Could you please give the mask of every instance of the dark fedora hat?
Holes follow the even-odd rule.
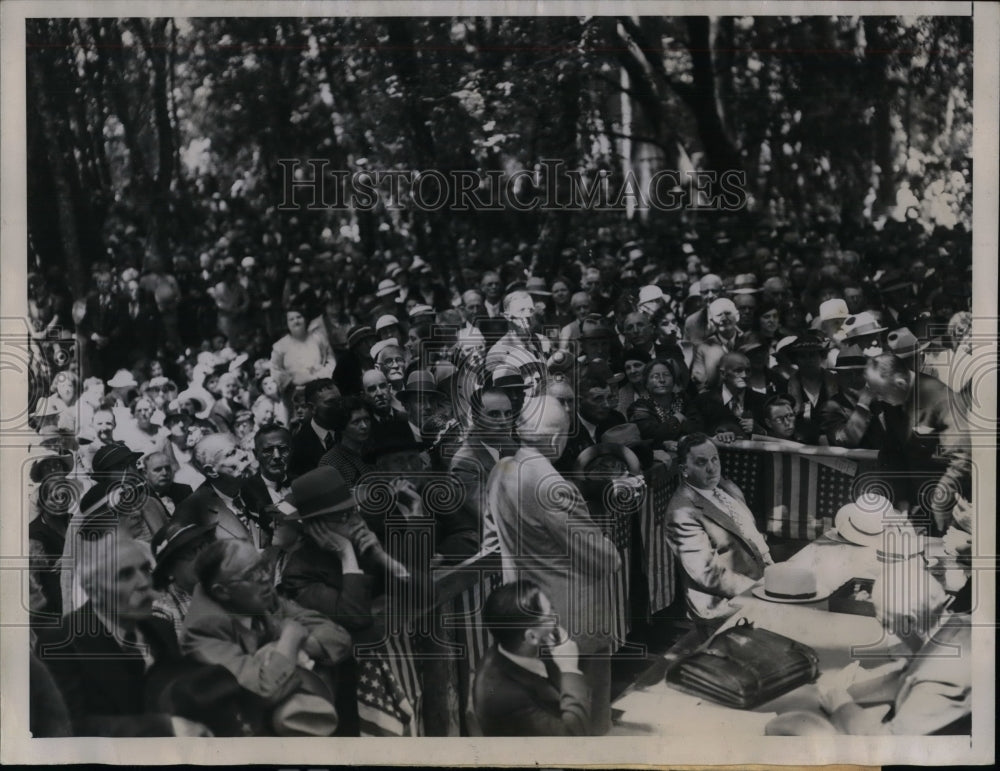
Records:
[[[830,369],[834,371],[863,370],[866,367],[868,359],[858,346],[847,346],[837,351],[835,359]]]
[[[171,520],[153,535],[150,545],[156,563],[153,572],[154,583],[166,583],[166,572],[170,567],[172,559],[187,547],[203,539],[207,541],[214,540],[214,533],[216,525],[212,523],[200,525],[196,524],[185,524],[178,520]]]
[[[124,469],[141,458],[143,454],[130,449],[123,443],[111,443],[96,451],[92,461],[92,467],[94,471],[102,472],[120,470]]]
[[[397,398],[403,402],[418,396],[431,396],[443,399],[449,395],[440,390],[433,373],[428,370],[420,369],[412,371],[407,379],[405,387],[397,393]]]
[[[297,477],[291,484],[291,493],[288,500],[295,508],[295,512],[285,512],[285,521],[299,521],[329,514],[348,511],[356,505],[355,497],[343,476],[333,466],[320,466]]]
[[[383,456],[401,452],[410,452],[417,453],[426,449],[426,444],[416,439],[413,434],[408,423],[403,421],[391,422],[380,434],[377,443],[366,450],[363,456],[365,461],[371,463]]]
[[[785,350],[786,354],[792,355],[822,352],[826,350],[826,346],[822,340],[816,336],[806,333],[798,337],[786,346]]]

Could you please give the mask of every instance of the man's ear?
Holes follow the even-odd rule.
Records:
[[[213,583],[208,593],[214,598],[224,603],[231,599],[231,594],[228,585],[221,583]]]
[[[207,478],[218,478],[218,473],[213,463],[206,463],[201,466],[201,473]]]

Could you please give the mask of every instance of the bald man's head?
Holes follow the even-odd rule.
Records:
[[[570,425],[570,418],[564,406],[555,398],[549,395],[528,398],[520,411],[518,419],[518,434],[525,445],[535,448],[542,454],[551,459],[558,458],[566,447]]]

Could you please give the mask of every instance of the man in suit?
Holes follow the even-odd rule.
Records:
[[[174,470],[170,458],[166,452],[153,452],[145,457],[143,465],[148,489],[158,498],[168,512],[172,516],[176,510],[177,506],[194,492],[189,485],[174,482]]]
[[[713,301],[708,310],[708,317],[714,329],[695,349],[691,370],[691,380],[698,391],[705,391],[719,386],[719,367],[725,354],[737,350],[740,342],[739,329],[737,325],[738,311],[734,303],[727,298],[721,298]]]
[[[747,378],[749,374],[749,359],[745,354],[738,352],[725,353],[720,362],[720,383],[716,388],[703,392],[694,403],[703,418],[703,424],[707,433],[724,442],[729,442],[735,439],[748,439],[754,433],[764,433],[762,427],[765,396],[747,388]]]
[[[137,737],[156,736],[211,736],[205,726],[168,713],[148,711],[151,693],[161,681],[158,675],[180,659],[171,623],[152,616],[152,606],[155,595],[151,582],[152,560],[148,550],[136,541],[111,529],[96,539],[83,542],[75,553],[74,570],[89,599],[87,603],[64,618],[62,628],[42,632],[39,656],[48,667],[65,700],[77,736]]]
[[[126,320],[128,315],[125,302],[114,288],[111,273],[103,269],[94,275],[95,289],[87,298],[85,314],[79,325],[80,336],[87,341],[87,362],[90,368],[89,373],[107,381],[121,364],[122,348],[122,336],[128,327]]]
[[[131,279],[125,285],[125,295],[123,302],[127,321],[123,333],[122,343],[127,362],[137,362],[148,361],[153,358],[162,342],[164,327],[160,314],[153,299],[141,289],[138,279]]]
[[[701,309],[691,314],[685,319],[683,334],[684,339],[694,345],[701,343],[712,331],[711,325],[708,313],[708,308],[713,301],[723,296],[724,292],[722,279],[718,275],[712,274],[707,274],[700,279],[699,284],[700,294],[703,304]]]
[[[474,683],[474,709],[481,728],[485,736],[577,736],[590,734],[590,695],[579,665],[579,648],[557,624],[554,610],[547,596],[533,582],[521,580],[496,588],[487,599],[483,612],[483,620],[494,641],[477,670]]]
[[[262,512],[252,510],[242,495],[242,487],[250,473],[250,459],[248,453],[239,447],[230,434],[211,434],[201,439],[194,448],[193,459],[197,467],[206,477],[206,481],[177,507],[175,518],[184,523],[197,525],[216,524],[216,539],[245,539],[258,548],[265,548],[270,542],[269,530],[262,521]]]
[[[678,444],[678,461],[683,481],[668,503],[666,534],[668,546],[680,562],[688,611],[693,619],[704,624],[703,631],[711,630],[736,609],[728,601],[748,589],[763,576],[764,568],[773,562],[763,535],[758,530],[741,490],[729,480],[722,479],[718,450],[707,435],[696,433],[684,437]]]
[[[534,312],[534,301],[528,292],[520,290],[507,294],[503,300],[503,315],[508,323],[508,330],[486,354],[486,368],[491,371],[498,365],[504,363],[513,358],[521,366],[529,362],[544,363],[551,346],[548,339],[532,330],[532,316]]]
[[[512,450],[513,406],[507,393],[503,389],[493,388],[473,393],[470,399],[471,425],[469,433],[451,460],[450,470],[463,486],[463,507],[469,512],[471,519],[481,525],[483,514],[483,490],[486,480],[504,452]]]
[[[224,666],[242,686],[276,708],[275,724],[291,698],[304,694],[325,702],[327,722],[315,735],[331,735],[337,725],[330,668],[351,657],[352,643],[349,632],[320,614],[278,596],[274,587],[273,565],[269,556],[262,556],[247,541],[231,540],[213,542],[199,554],[194,567],[199,582],[184,622],[180,645],[184,654],[201,663]],[[279,735],[284,733],[278,724],[274,726]]]
[[[330,421],[340,395],[339,390],[330,378],[322,378],[305,383],[304,398],[312,409],[312,416],[309,422],[301,426],[293,435],[288,468],[289,474],[294,477],[316,468],[322,455],[334,446],[334,437]]]
[[[570,420],[561,404],[549,395],[528,399],[519,415],[517,428],[522,445],[513,457],[500,459],[487,482],[487,519],[494,523],[501,551],[505,581],[523,578],[534,581],[562,614],[561,621],[583,656],[581,668],[591,692],[592,731],[601,736],[610,729],[610,663],[614,618],[607,592],[610,577],[622,568],[617,549],[591,518],[584,499],[551,464],[565,449]]]

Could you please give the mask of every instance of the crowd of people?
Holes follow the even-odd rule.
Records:
[[[586,249],[564,251],[546,270],[526,245],[495,240],[479,259],[441,267],[402,247],[366,255],[351,245],[318,253],[306,243],[289,255],[226,238],[196,260],[148,255],[94,264],[92,292],[75,302],[57,274],[34,271],[28,281],[33,350],[31,424],[41,449],[31,468],[32,729],[37,736],[356,735],[363,732],[355,648],[382,642],[400,614],[417,616],[434,608],[433,572],[493,551],[503,556],[504,582],[482,612],[492,643],[475,685],[475,709],[485,734],[603,734],[610,728],[611,576],[623,568],[609,531],[608,509],[641,495],[643,473],[662,463],[682,481],[665,514],[690,618],[710,629],[733,611],[728,601],[761,577],[772,558],[759,513],[721,473],[718,449],[739,439],[876,450],[896,509],[967,557],[972,545],[972,471],[965,423],[971,385],[971,239],[962,229],[925,231],[913,222],[889,222],[882,231],[820,222],[808,228],[770,222],[724,229],[706,222],[678,230],[667,244],[602,233]],[[920,491],[929,474],[937,482],[933,496]]]

